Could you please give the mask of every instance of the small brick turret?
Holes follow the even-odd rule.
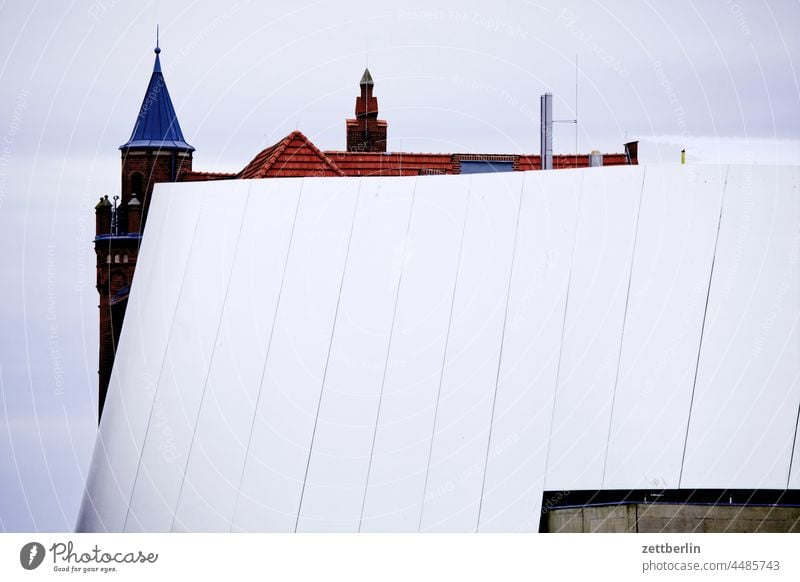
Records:
[[[135,194],[133,194],[127,204],[127,208],[128,234],[141,234],[141,221],[142,209],[141,204]]]
[[[112,206],[107,195],[105,197],[101,197],[99,203],[95,206],[96,220],[96,235],[110,235],[111,231],[112,215]]]
[[[360,82],[361,95],[357,97],[355,111],[356,119],[346,119],[347,145],[347,152],[387,152],[387,132],[388,126],[386,120],[378,120],[378,105],[377,98],[373,96],[374,81],[368,69],[365,69]]]

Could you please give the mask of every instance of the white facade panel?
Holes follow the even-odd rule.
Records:
[[[207,195],[202,206],[171,329],[163,366],[158,377],[146,435],[124,531],[170,531],[194,433],[201,399],[213,353],[249,188],[249,182],[240,181],[226,185],[206,184]]]
[[[795,426],[795,434],[790,463],[790,473],[787,487],[790,489],[800,489],[800,404],[798,404],[797,416]],[[796,197],[800,187],[800,167],[791,168],[794,173],[792,189]],[[795,247],[795,276],[800,279],[800,267],[797,266],[800,252],[800,244]],[[796,393],[800,393],[800,387],[796,387]],[[800,223],[800,216],[796,216],[796,220]],[[800,225],[794,228],[800,229]],[[797,386],[797,378],[794,383]]]
[[[800,489],[800,411],[798,411],[798,418],[796,422],[794,442],[790,468],[790,475],[787,488],[792,489]]]
[[[136,276],[131,288],[126,313],[94,454],[87,481],[87,491],[77,525],[78,531],[102,531],[119,532],[123,529],[155,394],[155,389],[161,370],[182,282],[182,278],[192,245],[199,212],[204,200],[204,187],[173,184],[158,184],[154,191],[144,239],[138,254]]]
[[[792,443],[795,433],[800,388],[800,272],[798,268],[800,200],[796,167],[730,166],[714,268],[683,471],[682,487],[745,488],[785,488],[788,481]]]
[[[689,411],[715,244],[726,168],[719,166],[683,166],[678,170],[666,167],[647,167],[620,363],[612,416],[603,487],[609,489],[642,488],[678,488]]]
[[[400,178],[392,180],[363,180],[361,192],[335,325],[302,501],[298,531],[358,531],[374,433],[396,303],[398,285],[402,272],[415,180]]]
[[[293,180],[255,180],[250,183],[250,193],[214,353],[180,497],[173,529],[184,531],[229,531],[255,414],[256,402],[272,334],[275,313],[280,303],[284,272],[302,189]]]
[[[524,173],[472,175],[471,194],[448,339],[437,408],[420,529],[424,531],[473,531],[477,529],[478,513],[487,449],[488,435],[508,293],[509,281]]]
[[[260,391],[251,440],[234,515],[233,531],[261,531],[288,532],[295,531],[314,429],[348,249],[360,184],[355,180],[305,179],[287,267],[281,304],[277,312],[273,338]]]
[[[601,487],[604,459],[630,274],[631,262],[643,174],[642,168],[603,168],[587,170],[583,179],[580,208],[567,302],[566,317],[545,485],[546,490],[593,489]]]
[[[415,208],[410,228],[400,284],[395,325],[390,348],[366,495],[360,531],[410,532],[418,530],[438,390],[469,193],[469,177],[455,176],[451,188],[442,188],[441,177],[418,177],[415,192]]]
[[[498,384],[481,506],[479,531],[538,531],[544,481],[545,465],[555,391],[556,373],[564,320],[564,310],[580,193],[581,175],[573,172],[542,172],[527,175],[521,204],[520,225],[509,298],[508,317],[503,343]]]

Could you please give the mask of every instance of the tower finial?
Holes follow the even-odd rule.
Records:
[[[159,44],[159,25],[157,24],[156,44],[154,51],[157,56],[161,51]]]
[[[368,68],[366,68],[364,72],[360,81],[360,85],[363,86],[373,86],[374,82]]]

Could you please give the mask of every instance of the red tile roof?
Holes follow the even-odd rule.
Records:
[[[379,152],[321,151],[300,131],[294,131],[282,140],[260,152],[240,173],[187,172],[180,177],[181,181],[193,181],[231,179],[239,178],[243,179],[277,177],[343,176],[408,176],[438,174],[460,174],[462,161],[511,162],[515,171],[541,170],[540,156],[533,154],[489,154],[409,153],[405,152],[385,153]],[[572,155],[562,154],[553,156],[554,169],[589,167],[589,154]],[[635,153],[630,163],[625,153],[603,154],[603,166],[636,164]]]
[[[454,166],[452,154],[420,153],[397,153],[363,152],[329,151],[324,153],[337,164],[346,176],[405,176],[418,175],[422,173],[435,173],[429,170],[434,170],[438,173],[448,174],[457,173],[457,162]]]
[[[589,158],[588,154],[571,155],[567,154],[553,155],[553,168],[558,169],[581,168],[589,167]],[[515,170],[522,171],[537,170],[541,170],[541,163],[539,155],[519,155],[515,166]],[[613,154],[603,154],[603,166],[628,165],[628,160],[626,154],[622,153],[615,153]]]
[[[294,131],[285,138],[274,145],[263,150],[239,173],[238,177],[243,179],[277,177],[332,176],[341,176],[345,175],[329,157],[322,152],[300,131]]]

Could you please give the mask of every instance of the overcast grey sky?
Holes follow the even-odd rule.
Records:
[[[352,116],[358,81],[368,58],[382,117],[389,122],[389,150],[518,153],[538,152],[538,95],[553,91],[556,119],[575,118],[575,56],[579,65],[579,150],[620,151],[625,140],[641,139],[640,161],[676,163],[681,147],[687,147],[690,162],[800,163],[800,89],[798,75],[800,4],[794,1],[765,3],[724,0],[660,2],[408,2],[394,3],[301,0],[295,3],[232,2],[126,3],[115,0],[32,2],[17,0],[0,3],[0,242],[0,530],[70,530],[73,526],[95,433],[97,334],[97,297],[94,289],[93,206],[100,195],[118,193],[120,145],[128,139],[152,69],[156,22],[161,24],[162,67],[186,138],[196,148],[195,169],[239,170],[260,150],[298,127],[322,149],[344,149],[344,118]],[[558,153],[574,152],[574,126],[557,126],[554,146]]]

